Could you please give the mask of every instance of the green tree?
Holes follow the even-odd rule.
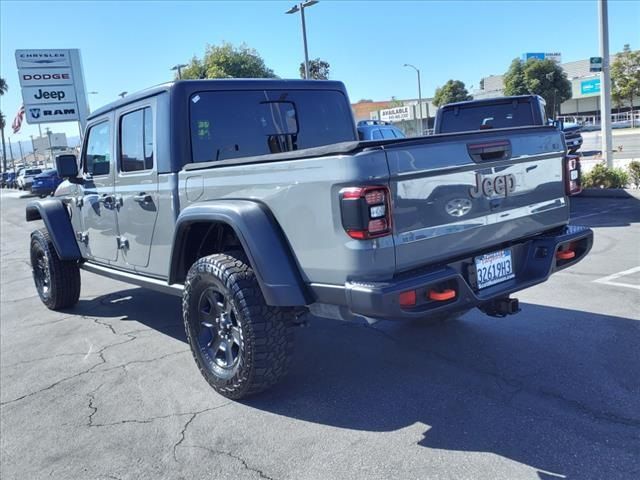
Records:
[[[309,79],[322,80],[328,80],[330,72],[330,64],[327,62],[318,58],[309,61]],[[304,79],[305,77],[305,67],[304,62],[301,62],[299,69],[300,77]]]
[[[5,117],[0,110],[0,131],[2,144],[3,162],[3,171],[7,171],[7,164],[6,149],[5,140],[4,129],[6,125],[5,122]],[[8,90],[8,86],[4,78],[0,78],[0,96],[3,96]]]
[[[473,99],[467,90],[464,83],[459,80],[453,80],[451,79],[446,82],[444,86],[437,88],[434,95],[433,104],[439,107],[440,106],[450,103],[464,101]]]
[[[611,66],[612,98],[616,104],[621,105],[624,100],[628,100],[630,104],[632,113],[634,108],[633,100],[634,96],[640,96],[640,51],[631,51],[630,47],[627,43],[624,48],[623,52],[617,55]],[[632,114],[632,127],[635,126]]]
[[[243,44],[237,47],[229,43],[225,42],[219,46],[208,45],[202,60],[194,56],[188,65],[182,71],[182,79],[235,78],[277,78],[273,71],[266,66],[264,61],[257,51]]]
[[[512,62],[504,77],[504,94],[508,96],[521,95],[525,95],[529,93],[525,83],[523,64],[520,59],[516,58]]]
[[[555,118],[560,105],[565,101],[571,98],[571,84],[562,68],[555,61],[548,59],[542,60],[530,57],[524,64],[517,59],[512,62],[505,76],[505,95],[538,94],[545,100],[548,112]]]

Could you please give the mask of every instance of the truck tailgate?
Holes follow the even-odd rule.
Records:
[[[473,252],[487,252],[511,241],[538,233],[567,223],[569,214],[568,202],[565,192],[563,169],[565,149],[560,132],[551,127],[529,127],[434,136],[384,146],[390,173],[390,186],[393,203],[394,240],[396,248],[396,271],[401,272],[427,264],[439,263]]]

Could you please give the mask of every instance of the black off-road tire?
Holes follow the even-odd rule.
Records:
[[[214,254],[200,259],[192,266],[187,275],[183,296],[183,315],[186,334],[193,356],[200,371],[209,384],[219,393],[227,398],[238,399],[264,391],[282,379],[287,373],[293,349],[292,315],[286,310],[266,305],[254,272],[245,259],[225,254]],[[242,343],[237,349],[237,358],[228,370],[218,365],[214,347],[210,347],[221,334],[214,329],[208,345],[201,337],[208,334],[202,322],[203,315],[208,315],[202,308],[202,300],[211,292],[217,295],[219,311],[227,310],[235,325],[241,333]]]
[[[32,232],[31,236],[30,253],[31,262],[35,285],[42,302],[51,310],[57,310],[67,308],[76,304],[79,300],[81,285],[80,271],[77,263],[72,261],[63,261],[59,259],[46,227]]]

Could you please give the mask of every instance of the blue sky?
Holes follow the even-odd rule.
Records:
[[[421,69],[423,96],[432,96],[435,88],[451,78],[463,80],[468,87],[477,86],[481,76],[503,73],[512,59],[528,51],[561,52],[563,63],[598,55],[597,0],[515,1],[355,1],[324,0],[306,11],[310,58],[320,57],[331,63],[331,78],[345,82],[352,101],[367,98],[380,100],[417,97],[415,72],[402,66],[410,62]],[[87,89],[99,93],[90,97],[90,106],[94,109],[116,99],[119,92],[131,92],[172,79],[171,65],[187,62],[193,55],[202,55],[206,45],[226,41],[236,44],[244,42],[262,55],[267,65],[283,78],[296,78],[303,53],[299,15],[283,14],[295,1],[226,2],[218,1],[56,1],[36,2],[3,0],[0,4],[0,72],[11,88],[3,98],[1,107],[10,124],[21,100],[13,51],[22,48],[80,48],[83,59]],[[625,43],[640,49],[640,2],[631,0],[609,0],[611,53],[620,51]],[[51,125],[52,130],[77,135],[77,125],[68,123]],[[37,134],[37,127],[26,125],[12,140],[28,140],[30,134]]]

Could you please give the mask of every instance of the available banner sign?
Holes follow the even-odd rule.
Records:
[[[79,121],[84,129],[89,110],[79,49],[52,49],[50,50],[16,50],[15,54],[27,122],[31,124]]]
[[[401,106],[383,110],[380,111],[380,120],[385,121],[391,122],[395,122],[405,120],[411,120],[413,117],[412,110],[412,106]]]

